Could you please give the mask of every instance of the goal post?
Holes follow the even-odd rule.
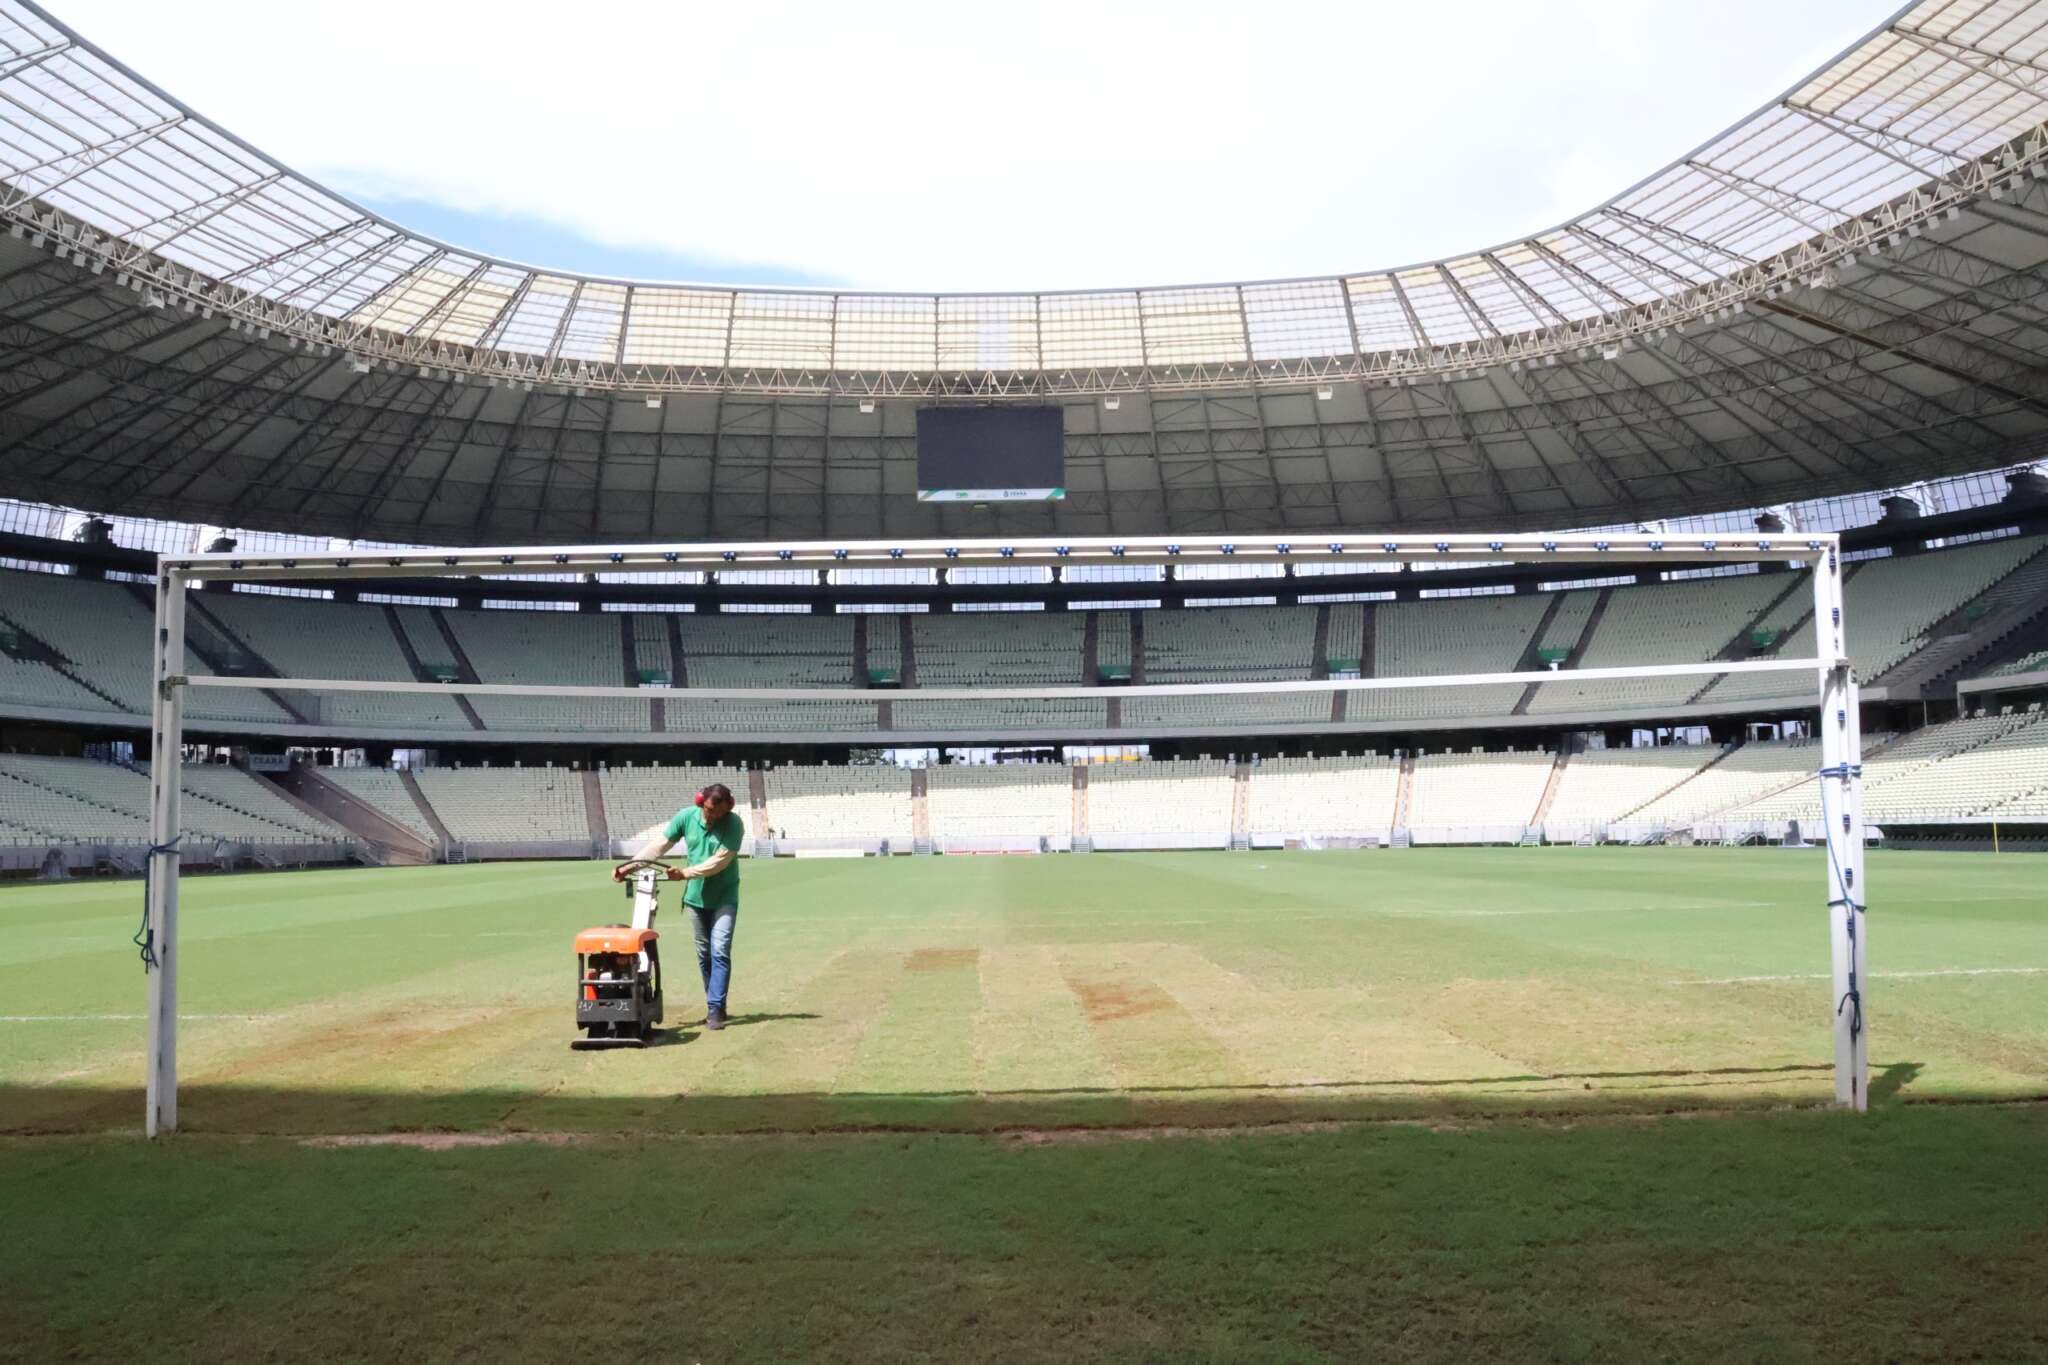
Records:
[[[1484,686],[1811,671],[1817,681],[1827,910],[1831,935],[1836,1101],[1859,1111],[1868,1107],[1864,908],[1867,898],[1861,813],[1861,742],[1856,683],[1846,648],[1839,541],[1833,534],[1746,535],[1575,533],[1403,535],[1321,533],[1286,536],[1214,536],[558,546],[277,554],[197,553],[159,558],[152,641],[151,804],[143,954],[148,975],[146,1131],[152,1137],[177,1128],[178,918],[181,758],[186,691],[196,687],[323,692],[425,692],[447,695],[645,699],[646,690],[632,687],[196,675],[185,664],[185,595],[195,583],[411,580],[686,570],[928,568],[943,572],[952,567],[1111,565],[1432,565],[1554,564],[1597,575],[1603,565],[1702,567],[1767,562],[1802,566],[1811,573],[1815,656],[1475,674],[1220,683],[1177,683],[1059,688],[665,688],[662,696],[733,701],[988,701],[1025,698],[1163,698]],[[1246,578],[1243,583],[1267,588],[1274,580]]]

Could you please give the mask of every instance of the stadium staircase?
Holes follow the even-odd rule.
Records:
[[[1581,657],[1592,640],[1609,606],[1615,589],[1611,586],[1600,590],[1576,640],[1570,646],[1567,663],[1575,662]],[[1539,651],[1545,633],[1560,607],[1564,594],[1557,593],[1526,645],[1522,658],[1516,663],[1517,670],[1537,671],[1543,667]],[[1533,682],[1526,685],[1511,711],[1512,715],[1525,715],[1543,683]]]
[[[436,835],[443,860],[454,862],[466,862],[466,857],[431,803],[412,772],[400,768],[397,775],[423,818]]]
[[[869,629],[876,616],[871,613],[859,613],[854,616],[853,627],[852,664],[849,685],[856,688],[866,688],[871,686],[868,661],[869,655]]]
[[[1408,824],[1414,785],[1416,763],[1414,753],[1405,753],[1401,756],[1392,823],[1391,846],[1398,848],[1411,847],[1412,841]]]
[[[373,851],[382,865],[420,865],[435,862],[435,850],[411,830],[390,819],[382,811],[319,775],[316,767],[296,762],[288,772],[252,774],[267,782],[287,801],[352,833],[360,845]]]
[[[1926,643],[1868,685],[1884,688],[1888,699],[1916,699],[1962,675],[1981,659],[1987,663],[2010,642],[2033,645],[2034,640],[2048,638],[2048,544],[1983,592],[1927,629]]]
[[[598,772],[590,767],[581,770],[582,789],[590,835],[595,857],[606,858],[611,857],[612,845],[605,805]],[[629,621],[630,617],[621,615],[622,621]]]
[[[1085,613],[1082,646],[1082,685],[1093,686],[1099,682],[1100,650],[1099,612],[1090,611]]]
[[[924,768],[912,769],[910,774],[911,788],[913,853],[923,855],[933,854],[936,850],[931,831],[928,773]]]
[[[1078,762],[1071,767],[1071,826],[1072,846],[1073,852],[1093,852],[1093,847],[1089,821],[1089,766]]]
[[[86,691],[104,700],[118,711],[127,711],[128,707],[79,673],[71,660],[39,636],[27,630],[1,612],[0,623],[14,633],[16,643],[10,655],[26,662],[39,664],[64,677]]]
[[[1139,609],[1128,610],[1131,660],[1131,686],[1143,686],[1147,683],[1145,627],[1147,611]]]
[[[1331,607],[1327,604],[1318,604],[1315,609],[1312,645],[1312,655],[1310,679],[1320,681],[1327,681],[1331,672],[1328,651],[1331,620]]]
[[[1569,748],[1561,745],[1555,757],[1537,806],[1525,826],[1522,844],[1541,843],[1543,827],[1561,785],[1570,756]],[[1534,833],[1533,841],[1529,836]]]
[[[675,688],[687,688],[689,684],[686,650],[682,640],[680,623],[675,613],[663,613],[673,669],[671,676]]]
[[[1249,784],[1251,769],[1249,761],[1241,759],[1234,764],[1232,773],[1231,818],[1229,847],[1231,851],[1249,851],[1251,846],[1249,835]]]
[[[907,613],[893,618],[900,633],[901,686],[905,689],[919,686],[913,617]]]
[[[427,611],[435,625],[458,671],[459,680],[466,683],[482,683],[482,679],[463,647],[452,625],[440,607],[429,607]],[[474,729],[482,730],[487,728],[467,697],[457,693],[456,701]]]
[[[416,680],[424,682],[437,681],[428,672],[396,609],[387,604],[382,611],[387,624]],[[481,730],[485,728],[481,718],[465,695],[456,694],[454,700],[472,729]],[[464,681],[476,681],[472,673]]]
[[[237,656],[248,663],[240,671],[262,677],[281,678],[285,674],[206,606],[204,592],[187,592],[187,646],[218,674],[225,675],[237,671],[227,666],[227,659]],[[263,689],[262,693],[299,724],[310,723],[308,717],[296,702],[274,689]],[[154,618],[155,600],[142,584],[128,584],[145,603]]]

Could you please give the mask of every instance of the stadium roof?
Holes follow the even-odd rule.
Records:
[[[411,233],[260,154],[22,0],[0,3],[0,486],[0,493],[113,511],[409,542],[978,533],[1124,533],[1348,527],[1501,529],[1604,524],[1849,491],[2029,459],[2047,448],[2048,0],[1929,0],[1907,8],[1788,94],[1604,205],[1529,239],[1402,269],[1280,281],[1031,294],[885,294],[603,280],[500,261]],[[1068,407],[1069,497],[1059,504],[944,508],[916,504],[911,407],[927,398],[1060,401]]]

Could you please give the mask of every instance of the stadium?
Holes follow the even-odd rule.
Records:
[[[660,1359],[2044,1358],[2048,924],[2036,876],[2048,814],[2048,0],[1919,0],[1885,19],[1774,101],[1588,212],[1528,237],[1390,270],[1189,286],[930,294],[609,278],[520,263],[412,231],[259,151],[36,3],[0,0],[0,1197],[0,1357],[553,1358],[613,1343]],[[653,927],[669,961],[637,937],[616,964],[657,1002],[632,1035],[599,1018],[598,932]],[[675,886],[613,871],[675,845]]]

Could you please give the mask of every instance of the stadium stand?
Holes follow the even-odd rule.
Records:
[[[1373,836],[1384,840],[1390,835],[1400,774],[1400,760],[1376,754],[1330,758],[1280,757],[1263,759],[1252,768],[1249,780],[1248,827],[1255,834],[1294,836],[1312,835]]]
[[[370,767],[333,767],[319,769],[319,776],[373,807],[393,822],[412,832],[430,847],[436,844],[438,836],[422,813],[398,774],[391,769]]]
[[[1089,767],[1090,831],[1096,847],[1227,847],[1232,823],[1232,765],[1222,760],[1202,759],[1097,764]]]
[[[1869,781],[1864,795],[1864,817],[1870,821],[1939,821],[1974,816],[2038,790],[2048,779],[2048,734],[2037,711],[1997,717],[2006,726],[1995,736],[1900,776]]]
[[[975,766],[950,764],[927,769],[927,793],[932,835],[941,850],[1014,845],[1035,848],[1038,835],[1063,841],[1073,833],[1073,771],[1067,764],[1012,764]]]
[[[888,765],[812,766],[777,765],[764,772],[767,828],[753,832],[759,837],[848,845],[889,840],[893,851],[908,851],[914,838],[910,772]]]
[[[1722,757],[1724,750],[1710,745],[1591,750],[1572,754],[1562,769],[1552,802],[1542,822],[1548,839],[1558,841],[1619,822],[1698,774],[1704,766]]]
[[[209,609],[286,676],[414,682],[415,674],[380,607],[343,603],[310,604],[304,599],[240,593],[209,598]],[[465,730],[468,723],[453,698],[427,694],[334,692],[317,694],[295,693],[309,719],[390,730]]]
[[[1374,613],[1376,675],[1390,678],[1514,671],[1545,612],[1548,598],[1538,595],[1454,598],[1379,604]],[[1347,699],[1348,719],[1424,719],[1471,715],[1509,715],[1524,690],[1520,683],[1478,687],[1397,689],[1354,693]]]
[[[483,767],[479,768],[426,768],[415,773],[419,786],[454,839],[465,841],[578,841],[587,844],[591,837],[580,773],[565,768]]]
[[[1085,617],[1077,612],[1004,613],[978,612],[912,616],[920,687],[996,687],[1076,685],[1082,682],[1081,667]]]
[[[844,687],[852,683],[853,619],[850,615],[816,615],[771,613],[724,613],[704,616],[686,615],[678,621],[692,687]],[[898,618],[891,616],[870,617],[868,639],[869,667],[875,668],[878,646],[893,637]]]
[[[755,827],[746,772],[738,768],[659,764],[609,767],[598,775],[610,832],[622,854],[634,852],[693,800],[695,793],[714,783],[723,783],[732,790],[750,838],[763,837],[765,832]]]
[[[1572,661],[1572,668],[1594,668],[1663,663],[1701,663],[1718,657],[1744,627],[1782,593],[1808,580],[1803,576],[1756,573],[1613,589],[1606,609],[1585,646]],[[1556,682],[1543,683],[1527,707],[1529,713],[1624,711],[1682,706],[1712,679],[1700,676],[1585,682],[1573,681],[1567,668]]]
[[[1878,810],[1897,807],[1891,798],[1911,792],[1913,779],[1929,766],[2001,736],[2033,720],[2030,714],[1977,715],[1935,724],[1908,733],[1882,748],[1875,740],[1865,742],[1864,795],[1866,818],[1876,820]],[[1717,823],[1766,823],[1797,820],[1807,825],[1821,818],[1818,780],[1810,776],[1802,782],[1714,815]]]
[[[1817,740],[1802,739],[1778,741],[1754,741],[1743,744],[1697,772],[1684,783],[1622,816],[1628,823],[1676,828],[1762,799],[1768,795],[1812,777],[1820,764],[1820,748]],[[1883,739],[1872,736],[1866,742],[1873,749]]]
[[[1407,826],[1416,842],[1516,842],[1532,820],[1554,765],[1554,755],[1541,750],[1498,753],[1471,752],[1418,755]]]
[[[1314,667],[1314,607],[1215,607],[1150,612],[1145,621],[1144,662],[1146,684],[1308,680]],[[1124,700],[1123,715],[1126,727],[1202,729],[1255,724],[1303,725],[1329,721],[1329,697],[1312,693],[1249,693],[1189,698],[1136,696]]]
[[[620,685],[625,663],[617,618],[604,613],[558,613],[496,610],[447,611],[443,614],[480,681],[550,685]],[[478,713],[491,728],[551,731],[612,730],[647,731],[651,725],[647,702],[634,698],[574,698],[477,695],[470,700]]]
[[[122,765],[67,758],[0,755],[0,819],[43,835],[73,839],[147,840],[150,797],[149,779],[143,772]],[[245,841],[340,840],[345,832],[292,806],[245,772],[218,766],[186,765],[180,774],[184,786],[183,823],[195,838]]]
[[[33,704],[89,711],[126,710],[137,715],[148,713],[151,616],[128,586],[49,574],[0,571],[0,619],[10,620],[69,660],[78,679],[105,696],[96,695],[47,666],[10,660],[0,670],[1,695]],[[187,713],[194,721],[223,720],[279,724],[290,719],[276,703],[256,691],[195,688],[188,696]]]

